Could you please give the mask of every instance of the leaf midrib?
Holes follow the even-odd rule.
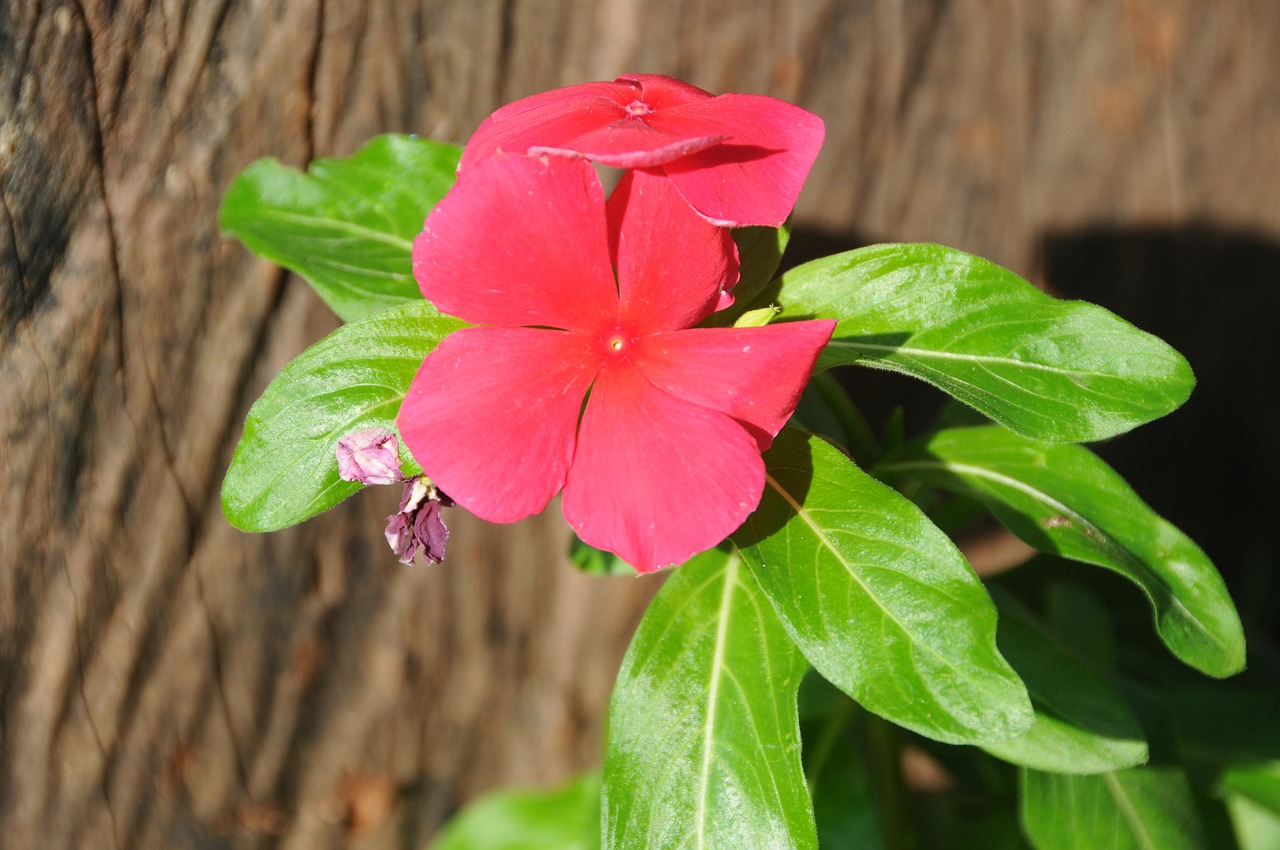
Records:
[[[912,645],[921,647],[947,669],[959,670],[958,666],[952,663],[929,644],[919,640],[891,610],[885,607],[879,596],[872,591],[834,543],[812,519],[806,509],[792,498],[788,491],[777,482],[770,473],[766,473],[766,481],[792,508],[795,513],[806,523],[821,542],[835,557],[854,581],[883,613],[886,619],[894,623],[904,635],[909,636]]]
[[[727,639],[733,592],[737,582],[737,577],[740,561],[735,551],[729,554],[723,575],[724,583],[718,611],[717,627],[708,692],[708,707],[704,728],[702,763],[700,770],[700,786],[695,817],[697,848],[704,850],[706,846],[705,829],[706,820],[717,701]]]
[[[256,221],[268,221],[272,220],[297,224],[327,225],[337,230],[385,244],[411,254],[413,245],[411,241],[377,230],[360,225],[351,221],[323,216],[301,214],[275,208],[258,211]],[[232,227],[230,231],[234,234],[240,228]]]
[[[1132,833],[1143,850],[1159,850],[1146,829],[1142,819],[1132,801],[1120,782],[1118,776],[1113,772],[1103,774],[1103,779],[1108,791],[1114,800],[1121,815],[1130,827]]]
[[[953,360],[987,364],[1000,364],[1030,370],[1047,372],[1055,375],[1103,378],[1115,377],[1105,372],[1059,367],[1008,357],[959,353],[933,349],[923,349],[901,346],[851,342],[839,340],[834,340],[828,343],[828,348],[841,348],[861,352],[875,352],[898,353],[926,360],[931,359]]]

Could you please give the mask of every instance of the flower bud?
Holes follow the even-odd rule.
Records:
[[[387,542],[403,564],[412,564],[419,549],[428,564],[439,563],[444,559],[449,533],[442,516],[442,508],[452,506],[452,501],[435,487],[426,476],[419,476],[406,483],[400,504],[399,512],[388,517],[385,535]]]
[[[364,485],[389,484],[403,480],[400,470],[398,440],[393,432],[384,428],[370,428],[347,435],[337,442],[336,453],[340,478],[347,481],[356,481]]]

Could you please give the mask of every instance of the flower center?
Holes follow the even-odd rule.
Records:
[[[629,115],[639,117],[650,114],[655,111],[649,105],[638,99],[628,104],[625,108]]]
[[[616,327],[603,332],[597,340],[607,360],[618,362],[628,358],[635,341],[634,337],[626,328]]]

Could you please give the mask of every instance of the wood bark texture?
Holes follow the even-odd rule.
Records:
[[[558,512],[499,529],[453,514],[454,540],[444,566],[402,568],[387,551],[380,532],[397,494],[371,491],[298,528],[259,537],[233,530],[220,515],[218,490],[248,406],[287,361],[337,323],[304,284],[218,235],[215,210],[229,181],[255,158],[270,155],[300,167],[316,156],[349,154],[374,133],[397,131],[461,142],[499,104],[552,87],[634,71],[669,73],[711,90],[775,94],[823,115],[828,139],[797,210],[797,247],[827,252],[872,240],[934,240],[981,254],[1056,288],[1045,240],[1070,247],[1075,234],[1138,227],[1177,230],[1195,223],[1229,239],[1246,232],[1272,271],[1280,225],[1280,19],[1271,0],[1061,0],[1046,4],[1007,0],[772,0],[0,0],[0,804],[0,846],[18,848],[422,848],[447,815],[476,793],[503,783],[551,783],[598,762],[608,688],[655,580],[589,579],[568,566]],[[1273,332],[1255,353],[1280,356]]]

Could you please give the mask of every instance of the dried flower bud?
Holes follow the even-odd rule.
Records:
[[[403,480],[400,470],[398,440],[393,432],[384,428],[370,428],[347,435],[337,442],[336,453],[340,478],[347,481],[357,481],[365,485],[390,484]]]
[[[440,563],[444,558],[449,531],[444,523],[441,511],[443,507],[452,506],[452,501],[435,487],[426,476],[419,476],[406,483],[400,504],[399,512],[388,517],[385,535],[388,543],[403,564],[411,564],[420,549],[428,564]]]

